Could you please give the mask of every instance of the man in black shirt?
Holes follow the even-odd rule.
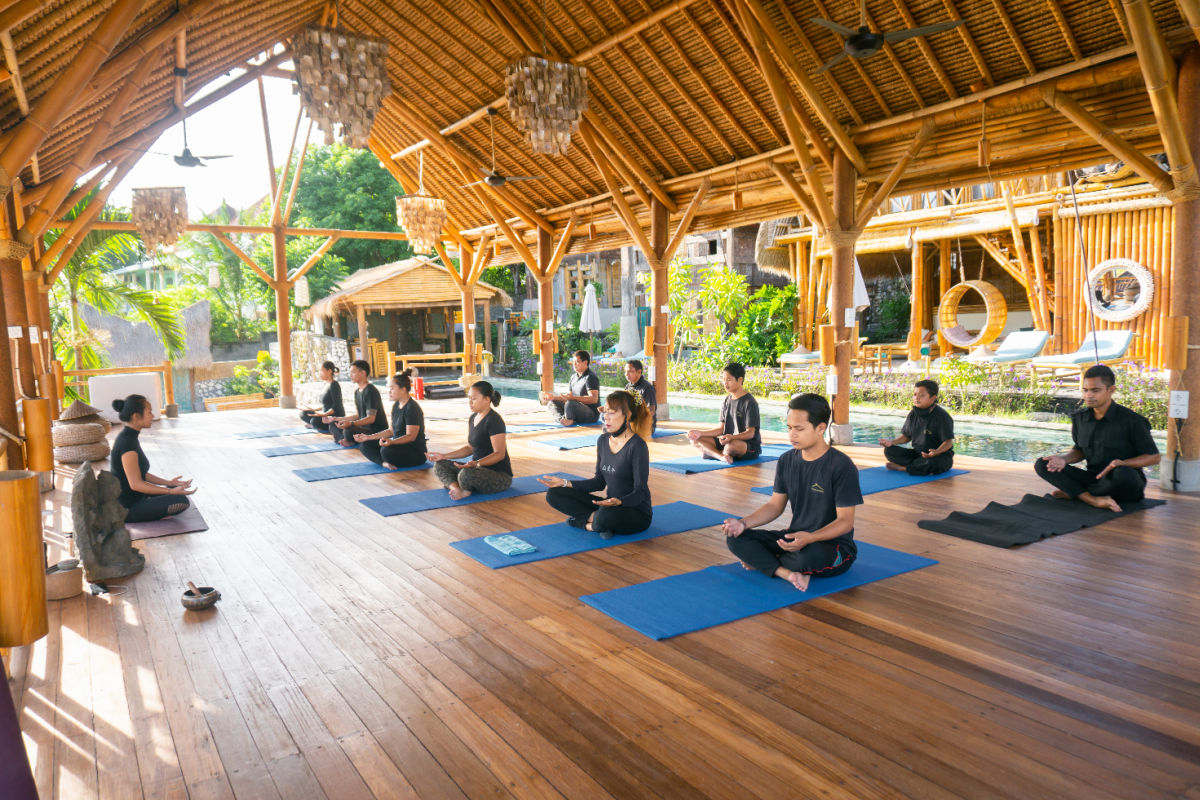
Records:
[[[381,396],[377,388],[369,382],[370,374],[370,364],[364,360],[356,360],[350,365],[350,378],[356,386],[355,397],[355,414],[332,418],[334,438],[344,446],[350,447],[355,445],[354,435],[359,433],[376,434],[386,429],[388,424]]]
[[[656,428],[656,406],[657,400],[655,386],[644,377],[644,366],[640,360],[632,359],[626,362],[624,373],[627,379],[626,391],[638,393],[642,398],[651,421],[651,434]]]
[[[1097,507],[1120,511],[1119,502],[1136,502],[1143,499],[1146,479],[1142,469],[1159,463],[1160,457],[1148,420],[1143,416],[1113,401],[1115,378],[1111,369],[1104,365],[1094,365],[1084,373],[1082,387],[1084,407],[1072,415],[1072,438],[1075,445],[1067,452],[1039,458],[1035,463],[1035,473],[1056,487],[1054,497],[1076,499]],[[1087,469],[1069,466],[1083,460],[1087,462]]]
[[[571,363],[575,373],[570,380],[567,393],[553,394],[549,392],[539,392],[539,401],[547,406],[554,418],[564,426],[595,423],[599,418],[599,391],[600,385],[598,377],[590,368],[590,354],[583,350],[578,350],[573,355]]]
[[[943,407],[937,404],[939,388],[935,381],[926,379],[916,382],[914,393],[914,407],[907,416],[900,435],[892,439],[881,438],[879,442],[883,447],[888,469],[902,471],[914,476],[939,474],[951,469],[953,462],[953,420]],[[899,446],[911,440],[912,448]]]
[[[745,368],[741,363],[731,362],[723,370],[721,375],[722,385],[728,393],[721,410],[721,424],[716,428],[705,430],[689,430],[688,436],[695,446],[702,451],[705,457],[721,460],[731,464],[735,461],[756,459],[761,452],[760,418],[757,400],[744,389]]]
[[[814,394],[801,394],[790,399],[787,420],[789,441],[793,448],[782,455],[777,464],[773,494],[766,504],[744,518],[724,520],[727,547],[741,560],[743,567],[787,580],[801,591],[807,590],[811,576],[832,577],[849,569],[857,554],[853,536],[855,506],[863,503],[857,469],[850,457],[826,444],[824,436],[832,411],[825,398]],[[790,501],[793,515],[786,531],[757,529],[781,516]]]

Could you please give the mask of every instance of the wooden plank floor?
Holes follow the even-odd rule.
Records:
[[[122,582],[126,593],[51,603],[51,635],[12,656],[13,692],[42,797],[72,798],[661,797],[869,797],[1200,798],[1200,524],[1200,497],[1179,495],[1150,512],[1010,551],[921,531],[915,521],[1043,490],[1029,466],[959,457],[970,475],[867,497],[855,532],[859,539],[936,558],[937,566],[746,620],[660,642],[650,641],[578,601],[578,596],[731,560],[718,529],[709,529],[492,572],[447,546],[451,540],[557,521],[540,495],[384,519],[357,503],[360,498],[437,485],[431,471],[304,484],[290,469],[357,459],[342,451],[266,460],[255,449],[313,438],[234,441],[233,432],[285,425],[291,416],[275,409],[190,415],[158,426],[142,439],[157,475],[194,475],[209,532],[142,541],[146,571]],[[744,515],[764,499],[748,490],[770,481],[770,465],[686,477],[652,470],[655,503],[688,500]],[[591,470],[594,450],[556,454],[528,443],[542,433],[510,436],[517,475]],[[465,440],[464,402],[425,402],[433,445],[445,449]],[[185,615],[177,600],[187,579],[218,587],[225,597],[212,612]],[[511,423],[535,421],[532,402],[506,399],[501,410]],[[688,454],[682,439],[652,442],[653,459]],[[65,492],[46,495],[58,521],[70,526]],[[849,448],[861,467],[881,463],[878,448]]]

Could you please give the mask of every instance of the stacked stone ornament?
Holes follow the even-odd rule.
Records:
[[[53,454],[57,462],[67,464],[78,464],[88,461],[102,461],[108,457],[111,448],[106,436],[112,425],[100,416],[99,410],[77,399],[61,413],[59,419],[52,428]]]

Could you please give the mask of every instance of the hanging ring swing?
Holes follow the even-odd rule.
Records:
[[[1007,321],[1007,305],[1001,292],[993,284],[982,281],[965,281],[950,288],[942,297],[939,310],[940,333],[947,342],[956,347],[968,350],[973,347],[990,344],[996,340],[1005,328]],[[987,316],[985,324],[979,332],[973,335],[960,324],[958,318],[958,307],[963,297],[972,289],[983,298]]]

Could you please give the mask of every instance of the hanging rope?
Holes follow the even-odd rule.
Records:
[[[1075,220],[1076,235],[1080,250],[1087,291],[1086,304],[1091,322],[1091,333],[1096,363],[1099,363],[1098,341],[1093,303],[1094,295],[1090,277],[1090,270],[1083,238],[1080,215],[1075,190],[1075,183],[1078,177],[1077,171],[1068,172]]]

